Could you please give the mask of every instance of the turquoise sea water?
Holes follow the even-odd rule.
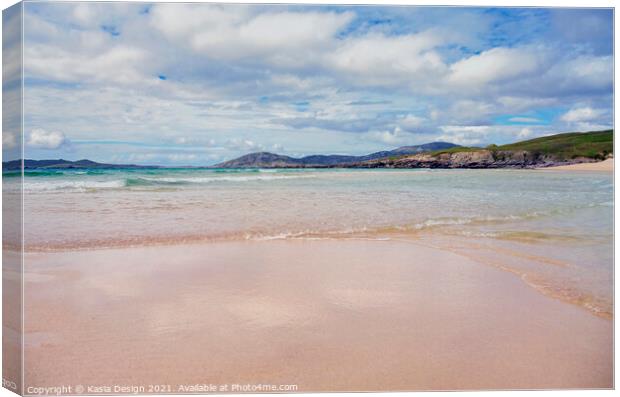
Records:
[[[403,239],[442,247],[514,273],[546,293],[581,304],[596,312],[611,313],[613,262],[613,177],[611,173],[532,170],[388,170],[302,169],[288,170],[160,169],[140,170],[122,169],[118,170],[71,170],[27,171],[25,181],[25,245],[30,250],[82,249],[149,244],[236,239],[260,240],[281,239],[361,238],[370,240]],[[4,173],[4,194],[20,190],[19,179]]]

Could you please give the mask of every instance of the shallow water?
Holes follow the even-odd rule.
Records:
[[[25,243],[28,250],[60,250],[229,239],[312,239],[335,238],[413,239],[452,250],[515,273],[545,293],[583,306],[609,317],[612,312],[613,245],[613,177],[611,173],[563,172],[530,170],[260,170],[175,169],[123,170],[28,171],[25,180]],[[5,174],[4,191],[18,191],[19,179]]]

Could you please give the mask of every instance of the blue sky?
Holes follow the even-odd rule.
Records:
[[[362,154],[400,146],[440,140],[466,145],[500,144],[558,132],[603,129],[612,126],[613,78],[613,13],[608,9],[299,6],[115,3],[25,3],[24,88],[26,158],[81,158],[120,163],[188,165],[209,165],[253,151],[269,151],[296,156],[318,153]],[[5,145],[11,143],[11,128],[3,133]]]

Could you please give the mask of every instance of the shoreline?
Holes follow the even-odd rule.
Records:
[[[369,163],[347,163],[330,165],[322,164],[311,164],[307,165],[301,164],[273,165],[268,164],[258,165],[243,165],[236,167],[197,166],[181,166],[175,167],[153,166],[136,166],[132,165],[125,167],[117,166],[113,167],[73,168],[28,168],[23,170],[27,172],[53,172],[95,170],[102,170],[107,171],[120,169],[133,170],[204,170],[208,171],[227,170],[281,170],[286,171],[305,170],[420,170],[432,169],[437,170],[494,170],[498,169],[521,170],[553,169],[560,170],[613,171],[613,158],[597,161],[576,162],[568,161],[553,162],[543,161],[526,161],[522,159],[518,161],[498,161],[482,158],[467,164],[467,162],[458,163],[454,166],[448,162],[440,162],[424,161],[414,162],[415,166],[408,164],[383,164],[379,161],[387,161],[387,159],[379,159]],[[20,170],[3,169],[3,173],[13,173]],[[430,159],[430,155],[424,153],[417,156],[425,155]],[[469,154],[477,152],[463,152]],[[407,157],[400,160],[409,160]],[[480,151],[491,153],[487,150]]]
[[[173,384],[214,383],[250,383],[299,384],[299,391],[414,390],[444,389],[465,390],[482,389],[612,388],[612,321],[597,317],[577,307],[540,294],[512,274],[447,251],[410,242],[359,240],[276,240],[145,247],[70,252],[26,253],[26,367],[27,384],[147,384],[153,381]]]
[[[542,167],[538,169],[541,169],[559,171],[589,171],[614,172],[614,158],[609,158],[603,161],[595,162],[588,162],[557,166],[547,167]]]
[[[584,295],[584,293],[564,288],[558,288],[558,285],[549,285],[549,280],[541,279],[539,274],[529,272],[523,269],[492,260],[486,257],[489,251],[503,253],[521,260],[532,261],[536,263],[561,267],[571,267],[571,264],[550,257],[521,253],[512,249],[502,248],[499,243],[507,241],[520,242],[519,238],[508,240],[500,238],[490,240],[490,244],[482,245],[471,241],[479,252],[473,253],[464,248],[470,243],[466,240],[454,245],[459,240],[459,236],[452,234],[422,234],[412,231],[387,234],[368,234],[364,232],[351,232],[350,236],[346,237],[327,234],[318,234],[314,236],[273,236],[265,238],[211,238],[152,240],[134,244],[102,245],[93,247],[88,245],[70,246],[47,248],[28,248],[24,251],[24,255],[69,254],[105,252],[121,250],[154,249],[171,249],[177,247],[205,247],[221,244],[246,244],[276,242],[329,242],[334,243],[363,242],[376,243],[389,242],[412,244],[451,253],[500,270],[516,276],[532,289],[545,296],[575,306],[588,312],[593,315],[606,319],[613,319],[613,309],[606,303],[599,302],[595,296]],[[7,249],[12,252],[13,246]]]

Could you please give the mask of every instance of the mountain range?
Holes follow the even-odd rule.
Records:
[[[109,169],[124,168],[159,168],[156,166],[142,166],[130,164],[112,164],[100,163],[85,159],[74,161],[61,159],[37,160],[26,159],[24,162],[24,170],[47,169],[93,169],[100,168]],[[21,159],[4,162],[2,164],[2,169],[5,171],[17,171],[21,169]]]
[[[388,151],[382,151],[360,156],[340,155],[311,155],[298,158],[266,152],[260,152],[252,153],[215,165],[214,168],[254,168],[269,167],[273,168],[278,167],[329,167],[338,166],[397,156],[409,155],[448,149],[458,147],[454,144],[445,142],[434,142],[425,144],[413,146],[404,146]]]

